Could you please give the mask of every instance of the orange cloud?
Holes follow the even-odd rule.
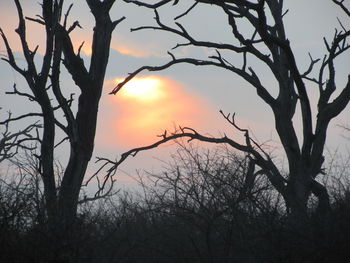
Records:
[[[133,45],[124,45],[120,43],[112,43],[110,47],[115,50],[122,54],[126,55],[130,55],[136,57],[145,57],[150,55],[150,53],[145,50],[144,50]],[[81,45],[84,41],[84,44],[81,49],[81,50],[85,55],[90,56],[92,53],[92,49],[91,47],[92,45],[90,40],[86,40],[86,36],[79,34],[80,35],[75,35],[73,39],[73,45],[76,52]]]
[[[127,44],[112,42],[110,48],[113,49],[122,54],[137,57],[145,57],[153,55],[156,55],[156,52],[152,52],[151,49],[139,47],[136,45],[132,43],[127,43]],[[75,34],[73,38],[73,44],[76,51],[77,51],[80,45],[84,42],[84,44],[81,49],[81,50],[85,55],[90,56],[92,53],[92,47],[91,40],[87,40],[87,36],[85,36],[81,33],[79,34]]]
[[[131,44],[127,44],[117,43],[113,42],[111,45],[111,48],[117,51],[122,54],[126,55],[130,55],[136,57],[146,57],[152,55],[152,53],[144,49]]]
[[[118,34],[112,41],[111,48],[122,54],[137,57],[147,57],[151,56],[158,57],[168,56],[168,54],[159,51],[164,49],[164,39],[157,39],[157,41],[151,41],[140,38],[136,38],[136,36],[132,34],[128,34],[127,36],[121,35],[123,34]]]
[[[133,147],[148,144],[158,139],[156,136],[163,133],[165,129],[172,131],[175,124],[183,126],[199,127],[206,123],[210,115],[214,116],[215,112],[208,105],[205,100],[185,90],[184,85],[172,79],[158,76],[147,76],[145,77],[136,77],[126,85],[115,96],[111,95],[103,102],[101,113],[102,122],[99,126],[97,137],[97,143],[101,143],[103,147],[116,146],[129,146]],[[105,82],[107,89],[112,87],[122,79],[116,79]]]

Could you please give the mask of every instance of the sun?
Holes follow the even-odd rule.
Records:
[[[114,147],[114,145],[131,147],[129,146],[146,145],[159,139],[156,135],[163,134],[165,129],[172,131],[176,124],[183,126],[203,127],[201,123],[207,124],[209,119],[215,119],[216,115],[210,115],[214,112],[207,101],[189,91],[189,88],[182,83],[166,76],[148,75],[142,75],[134,78],[120,89],[115,96],[107,96],[104,106],[100,111],[104,111],[105,117],[100,127],[99,139],[108,147]],[[116,76],[104,84],[111,89],[123,81],[124,78]],[[216,128],[217,124],[213,126],[209,126]]]
[[[130,81],[122,88],[120,92],[120,96],[131,99],[136,99],[140,101],[147,102],[153,101],[162,97],[164,94],[162,90],[162,84],[161,80],[155,77],[151,76],[145,77],[135,77]],[[115,79],[116,84],[121,79]]]

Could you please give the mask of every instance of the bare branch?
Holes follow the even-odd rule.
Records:
[[[185,12],[175,17],[174,20],[177,20],[181,18],[182,17],[187,16],[185,15],[189,14],[189,12],[197,6],[198,2],[195,2],[192,6],[188,8]]]
[[[11,67],[24,76],[25,75],[25,71],[19,68],[17,64],[16,63],[13,53],[6,36],[2,29],[0,27],[0,34],[4,42],[6,49],[8,58],[0,58],[3,60],[9,63]]]
[[[23,119],[30,117],[41,117],[44,115],[41,113],[29,113],[18,116],[13,118],[9,112],[9,117],[5,120],[0,122],[0,125],[5,125],[11,122],[17,121]]]
[[[31,101],[37,101],[37,99],[32,95],[27,93],[21,92],[16,88],[16,84],[14,84],[13,87],[13,91],[9,92],[10,91],[6,92],[6,94],[13,95],[17,95],[21,96],[26,97]]]
[[[302,74],[302,78],[306,78],[307,80],[307,76],[311,73],[313,69],[315,64],[320,61],[320,59],[316,59],[314,60],[309,52],[310,63],[309,68]]]
[[[11,119],[11,113],[8,114],[8,119],[0,123],[3,128],[2,134],[2,138],[0,140],[0,162],[11,159],[18,153],[19,149],[24,149],[31,150],[37,147],[35,146],[30,146],[25,143],[28,142],[36,142],[38,137],[34,137],[31,133],[34,129],[42,127],[38,122],[37,122],[28,126],[22,130],[17,131],[19,132],[11,133],[9,130],[9,123]]]
[[[217,144],[227,144],[233,148],[251,155],[259,166],[263,168],[272,183],[284,194],[286,180],[282,177],[277,168],[269,157],[265,158],[258,152],[261,151],[265,156],[269,156],[262,150],[262,148],[251,139],[247,130],[241,128],[235,124],[234,119],[229,120],[229,115],[224,115],[221,111],[221,113],[238,131],[244,132],[246,144],[245,145],[229,138],[225,135],[222,137],[209,137],[201,134],[192,128],[179,126],[179,129],[173,132],[169,132],[165,130],[163,134],[159,135],[160,140],[150,145],[132,149],[122,154],[120,158],[114,161],[106,158],[98,158],[96,162],[104,162],[98,170],[89,180],[96,176],[100,172],[108,166],[110,166],[107,171],[102,188],[107,180],[114,175],[121,164],[129,157],[134,157],[140,152],[156,148],[162,144],[182,138],[188,138],[188,142],[195,140]],[[249,142],[253,141],[256,148]]]
[[[120,23],[126,19],[126,17],[124,16],[119,19],[112,22],[112,27],[114,28]]]
[[[332,0],[333,2],[339,6],[340,6],[340,7],[350,18],[350,12],[349,8],[347,8],[344,4],[344,0]]]
[[[41,25],[45,25],[45,21],[44,20],[43,21],[41,17],[37,18],[25,17],[26,19],[30,21],[35,22]]]
[[[69,28],[68,31],[67,29],[68,34],[72,32],[76,27],[78,27],[82,29],[81,24],[80,26],[79,21],[75,21]]]
[[[64,17],[63,27],[66,29],[67,25],[68,17],[73,6],[73,4],[72,2],[69,6],[67,11]]]
[[[68,33],[63,27],[59,26],[58,27],[58,36],[62,42],[62,45],[63,51],[65,55],[64,64],[67,68],[68,70],[71,74],[75,82],[79,87],[79,88],[83,89],[88,87],[89,74],[84,65],[84,61],[77,55],[74,52],[73,44],[72,43]]]
[[[182,37],[188,40],[191,45],[210,48],[221,49],[226,50],[230,50],[235,52],[240,53],[247,51],[247,47],[239,47],[234,45],[228,44],[218,43],[206,41],[199,41],[193,38],[180,23],[176,22],[176,24],[179,28],[180,29],[176,29],[168,26],[161,22],[160,17],[157,10],[154,10],[155,14],[155,19],[158,25],[159,26],[143,26],[131,29],[132,32],[135,31],[143,30],[148,29],[165,31],[173,33]],[[183,46],[181,44],[177,46]]]
[[[33,75],[37,76],[37,72],[35,64],[33,60],[32,53],[28,45],[26,37],[26,25],[23,13],[22,7],[19,0],[15,0],[19,21],[18,28],[14,31],[19,35],[21,42],[23,53],[26,59],[26,60],[28,67],[28,71]]]
[[[128,3],[132,3],[139,6],[142,6],[150,8],[157,8],[166,4],[174,0],[162,0],[154,4],[150,4],[140,1],[128,0],[124,0],[124,2]]]

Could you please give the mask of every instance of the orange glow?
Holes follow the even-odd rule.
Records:
[[[114,41],[111,45],[111,48],[117,51],[122,54],[126,55],[130,55],[136,57],[143,57],[151,55],[150,53],[140,47],[137,47],[132,44],[133,43],[128,43],[128,45],[124,45],[120,43],[115,43]]]
[[[83,51],[86,56],[91,56],[92,52],[92,50],[91,46],[86,45],[86,44],[85,42],[81,50]]]
[[[151,143],[159,139],[157,136],[163,133],[166,128],[170,132],[174,130],[174,125],[178,125],[199,128],[203,127],[203,123],[207,124],[207,119],[215,116],[216,112],[207,104],[205,100],[188,92],[182,84],[169,78],[157,76],[146,76],[144,77],[136,77],[126,85],[115,95],[110,95],[104,102],[104,106],[101,110],[104,117],[97,133],[98,139],[98,143],[106,147],[126,146],[131,147],[139,146]],[[116,78],[105,83],[106,89],[110,90],[123,78]]]
[[[138,39],[134,39],[132,38],[132,34],[127,37],[123,36],[125,35],[118,34],[115,40],[112,40],[111,47],[113,49],[122,54],[137,57],[151,57],[149,56],[158,57],[168,57],[168,54],[160,52],[159,52],[162,48],[162,46],[161,41],[154,42],[150,41],[141,41]]]
[[[139,78],[141,77],[136,77],[127,83],[122,89],[120,93],[120,96],[127,98],[133,98],[142,101],[153,101],[159,99],[164,95],[162,89],[162,83],[160,79],[155,77],[150,76],[152,77],[147,77]],[[122,79],[115,79],[115,83],[122,81]]]

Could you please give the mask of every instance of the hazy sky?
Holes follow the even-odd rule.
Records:
[[[115,96],[108,95],[116,83],[130,72],[143,65],[156,65],[164,63],[170,59],[166,52],[182,40],[164,32],[144,31],[130,32],[131,27],[154,24],[152,11],[117,1],[111,12],[113,18],[128,17],[116,29],[114,33],[103,96],[101,102],[95,156],[107,156],[112,157],[130,148],[150,143],[157,139],[156,135],[175,125],[190,126],[202,132],[218,136],[224,132],[233,136],[238,136],[218,113],[221,108],[225,113],[236,112],[238,123],[243,127],[249,127],[260,142],[271,140],[278,142],[270,109],[257,97],[253,88],[233,74],[220,69],[179,65],[163,72],[145,72],[133,83]],[[287,34],[302,71],[306,69],[309,61],[308,52],[315,58],[323,56],[325,51],[323,37],[331,38],[335,27],[339,27],[337,17],[348,27],[350,22],[330,0],[286,0],[285,4],[289,11],[285,18]],[[231,43],[233,39],[228,27],[226,18],[220,10],[212,6],[202,5],[193,11],[190,16],[182,18],[180,22],[199,39]],[[34,108],[24,100],[3,95],[16,83],[19,88],[26,90],[25,82],[5,63],[0,61],[1,95],[2,118],[5,110],[11,109],[14,113],[26,112]],[[83,29],[76,29],[72,34],[76,47],[84,40],[83,54],[88,64],[93,24],[93,19],[84,0],[76,0],[69,21],[79,20]],[[7,35],[15,51],[19,50],[17,36],[13,31],[18,25],[13,0],[0,0],[0,25]],[[165,158],[174,147],[165,146],[160,149],[141,154],[137,159],[125,163],[122,168],[131,173],[135,168],[140,169],[157,167],[156,161],[151,161],[152,157]],[[342,131],[336,125],[343,123],[350,123],[350,111],[348,106],[346,111],[331,123],[327,145],[331,148],[345,147],[350,143],[340,136]],[[350,52],[337,62],[337,71],[339,88],[343,87],[350,69]],[[161,9],[162,20],[173,25],[172,18],[191,5],[193,1],[181,1],[185,3],[170,9]],[[28,36],[31,48],[43,42],[42,28],[32,23],[28,23]],[[185,48],[174,51],[177,56],[194,56],[202,59],[214,53],[212,50]],[[251,65],[260,75],[262,82],[270,87],[273,94],[275,82],[267,70],[253,61]],[[22,1],[25,15],[30,16],[40,13],[37,0]],[[68,74],[63,72],[62,83],[67,94],[73,92],[78,93]],[[231,63],[241,65],[241,57],[230,55]],[[309,85],[308,90],[315,95],[317,90],[314,86]],[[4,46],[0,41],[0,53],[4,55]],[[242,25],[243,31],[250,31],[248,27]],[[57,153],[61,157],[65,155],[62,151]],[[22,61],[20,54],[16,53],[17,58]],[[315,103],[313,95],[310,100]],[[298,125],[298,117],[294,122]],[[66,6],[72,1],[66,1]]]

